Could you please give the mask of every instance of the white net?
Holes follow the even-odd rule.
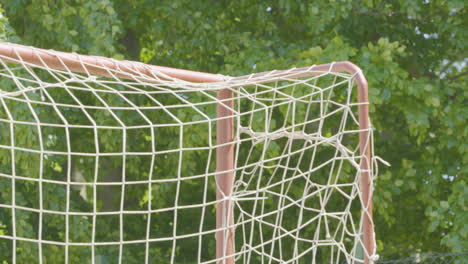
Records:
[[[366,157],[359,150],[358,102],[352,75],[327,71],[317,72],[312,68],[279,75],[275,72],[255,77],[227,78],[224,82],[196,84],[169,77],[154,71],[149,74],[99,67],[108,77],[72,72],[63,61],[62,70],[52,69],[45,60],[39,65],[26,63],[17,52],[13,57],[0,57],[0,262],[18,263],[229,263],[234,258],[236,263],[364,263],[364,259],[375,254],[366,250],[363,241],[363,219],[367,212],[360,188],[361,164]],[[233,140],[223,146],[234,145],[233,168],[221,173],[234,173],[232,193],[220,191],[220,172],[216,170],[216,151],[222,146],[216,142],[218,121],[231,118],[233,122]],[[225,245],[223,257],[216,256],[216,244],[228,244],[215,239],[216,232],[224,232],[234,230],[234,252],[230,253]],[[224,208],[223,226],[216,226],[217,189],[221,199],[233,204],[233,221],[229,221],[232,211]],[[225,106],[231,116],[217,118],[217,106],[231,100],[234,107]],[[232,92],[232,99],[220,101],[216,95],[222,89]],[[370,135],[363,144],[371,144]]]

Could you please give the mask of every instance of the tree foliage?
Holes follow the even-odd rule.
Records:
[[[333,61],[350,60],[362,68],[370,84],[371,116],[375,132],[375,152],[393,165],[382,169],[375,185],[375,220],[379,253],[387,258],[407,255],[417,251],[464,251],[468,246],[468,214],[466,198],[468,191],[466,180],[468,159],[467,92],[466,88],[467,38],[466,2],[461,0],[440,0],[412,1],[408,0],[316,1],[282,0],[278,1],[226,0],[131,1],[117,0],[90,1],[80,0],[64,1],[4,0],[0,10],[0,39],[40,47],[142,61],[147,63],[234,75],[267,70],[305,66]]]

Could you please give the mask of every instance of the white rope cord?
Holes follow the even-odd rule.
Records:
[[[41,66],[26,63],[17,52],[15,58],[0,56],[0,213],[0,261],[15,263],[217,263],[233,256],[217,259],[215,234],[233,227],[235,231],[235,263],[363,263],[366,256],[375,262],[378,256],[373,252],[367,252],[363,243],[362,219],[369,215],[359,184],[362,161],[367,158],[360,153],[359,144],[358,102],[352,75],[330,71],[316,72],[313,66],[299,73],[297,68],[284,72],[275,71],[259,76],[253,74],[243,79],[227,78],[224,82],[202,84],[183,81],[152,70],[149,75],[140,73],[131,63],[111,71],[103,65],[94,66],[106,71],[108,78],[73,72],[57,57],[65,70],[52,69],[40,58]],[[234,188],[231,196],[221,192],[223,201],[231,201],[234,207],[234,225],[229,224],[229,216],[225,217],[223,227],[216,227],[216,190],[221,188],[216,175],[230,171],[216,171],[216,149],[234,143]],[[234,118],[234,142],[216,144],[217,120]],[[220,103],[232,112],[231,116],[217,117],[216,108]],[[218,100],[216,93],[222,89],[232,90],[233,98]],[[372,165],[371,176],[376,177],[377,157],[367,163]],[[372,130],[366,142],[373,153]],[[315,72],[307,77],[295,78],[306,72]],[[88,65],[76,57],[78,62],[85,70]],[[224,104],[232,100],[234,108]],[[129,80],[118,78],[125,75]]]

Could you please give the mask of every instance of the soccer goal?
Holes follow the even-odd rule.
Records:
[[[254,74],[238,77],[189,71],[101,57],[88,56],[5,43],[0,43],[0,263],[338,263],[374,263],[376,257],[372,213],[372,134],[368,113],[367,83],[360,69],[352,63],[342,62]]]

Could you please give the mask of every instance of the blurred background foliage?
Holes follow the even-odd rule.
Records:
[[[468,154],[467,97],[468,93],[466,77],[468,20],[465,1],[461,0],[320,0],[312,1],[290,0],[269,1],[187,0],[154,1],[148,0],[106,0],[96,1],[74,0],[2,0],[0,8],[0,40],[45,48],[131,60],[160,65],[233,75],[346,60],[352,61],[363,69],[370,85],[371,116],[375,132],[375,152],[393,166],[381,169],[379,178],[375,180],[375,218],[378,253],[386,259],[402,257],[417,252],[463,252],[468,248],[467,172]]]

